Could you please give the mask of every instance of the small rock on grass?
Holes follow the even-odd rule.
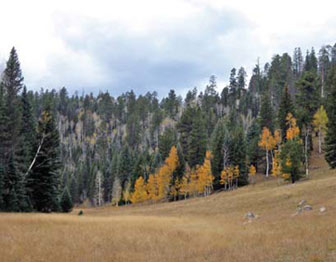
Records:
[[[306,205],[303,207],[304,211],[309,211],[313,209],[311,205]]]
[[[248,219],[252,219],[256,218],[255,214],[253,212],[249,212],[244,216]]]

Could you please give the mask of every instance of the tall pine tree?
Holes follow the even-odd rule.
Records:
[[[60,157],[59,146],[60,148],[59,134],[56,126],[55,119],[49,104],[47,104],[38,123],[38,137],[39,145],[32,170],[28,180],[28,186],[30,189],[31,200],[35,209],[38,211],[44,212],[59,211],[60,209],[59,201],[60,189],[60,177],[59,173],[60,165]]]
[[[327,100],[327,112],[329,120],[327,126],[327,132],[325,140],[325,157],[331,168],[336,168],[336,102],[335,104],[336,98],[336,65],[334,65],[329,73],[328,82],[330,93]]]

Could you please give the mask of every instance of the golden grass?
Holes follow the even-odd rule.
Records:
[[[78,209],[70,214],[0,214],[0,262],[15,261],[63,261],[185,261],[336,261],[336,172],[328,168],[322,157],[314,155],[312,162],[311,178],[293,185],[285,184],[278,186],[276,180],[259,179],[259,183],[230,192],[221,192],[208,197],[170,203],[121,207],[107,207],[92,209],[84,209],[84,216],[77,216]],[[313,206],[313,210],[294,216],[297,204],[303,198]],[[260,216],[249,223],[244,217],[249,210]],[[319,209],[323,204],[328,210],[321,215]]]

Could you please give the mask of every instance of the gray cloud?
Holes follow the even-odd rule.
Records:
[[[98,20],[78,16],[74,17],[59,13],[55,17],[55,27],[57,35],[62,40],[65,47],[78,56],[87,56],[96,68],[98,76],[94,77],[94,74],[78,68],[80,62],[68,57],[51,55],[48,60],[49,71],[51,75],[57,75],[70,90],[93,92],[109,90],[113,94],[118,94],[132,89],[138,94],[156,90],[162,96],[167,94],[170,89],[180,90],[198,85],[212,74],[227,76],[235,62],[244,62],[238,53],[245,53],[237,42],[237,38],[249,38],[249,23],[237,12],[227,12],[206,8],[201,13],[187,18],[183,21],[166,21],[160,22],[149,32],[134,33],[125,26],[116,22],[104,23]],[[235,41],[235,46],[230,42]]]

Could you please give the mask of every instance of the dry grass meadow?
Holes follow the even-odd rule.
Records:
[[[84,216],[77,216],[78,209],[69,214],[0,214],[0,262],[23,261],[47,261],[51,262],[58,261],[90,262],[103,261],[228,261],[336,261],[336,171],[328,168],[322,156],[314,155],[311,166],[311,177],[296,184],[283,184],[278,186],[277,181],[272,179],[266,180],[260,177],[258,183],[230,192],[217,193],[205,198],[200,198],[183,201],[150,205],[84,209]],[[304,198],[314,209],[294,216],[297,205]],[[259,217],[249,222],[244,218],[248,210],[254,212]],[[322,205],[328,210],[321,214],[319,210]]]

